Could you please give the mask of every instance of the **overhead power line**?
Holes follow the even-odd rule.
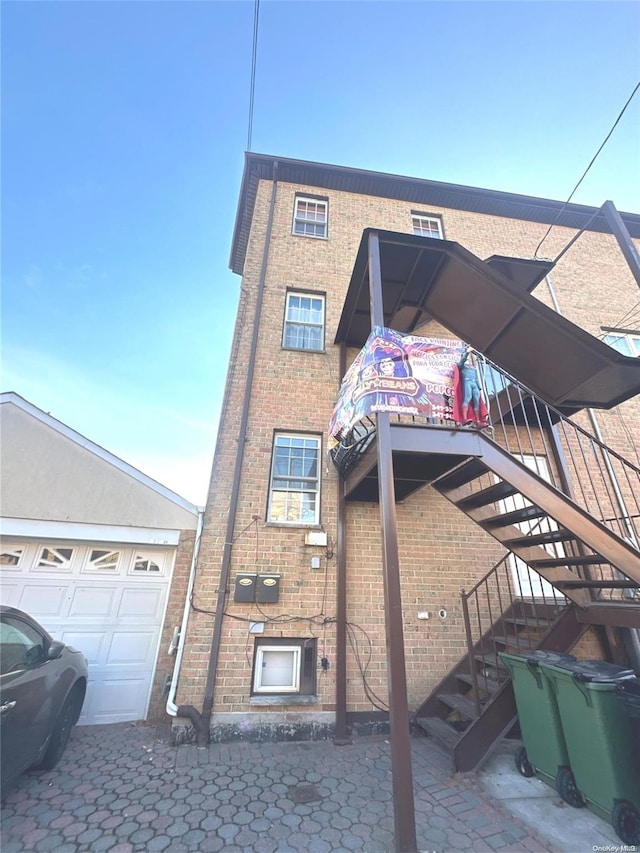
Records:
[[[249,108],[247,143],[247,151],[251,151],[252,139],[252,133],[254,106],[255,87],[257,52],[259,15],[259,10],[260,0],[255,0],[254,9],[253,44],[252,45],[252,57]]]
[[[556,224],[582,182],[593,165],[595,161],[606,144],[640,86],[639,80],[631,94],[620,112],[611,128],[571,193],[567,200],[563,205],[535,250],[534,257],[536,257],[541,246],[548,236],[551,230]]]

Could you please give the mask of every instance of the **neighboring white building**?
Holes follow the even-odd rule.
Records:
[[[17,395],[6,392],[0,396],[1,449],[0,462],[0,532],[3,540],[0,555],[0,601],[30,613],[55,637],[82,650],[89,661],[90,680],[81,725],[138,720],[159,714],[164,686],[174,663],[166,654],[165,641],[174,628],[164,624],[171,590],[182,601],[198,520],[198,508]]]

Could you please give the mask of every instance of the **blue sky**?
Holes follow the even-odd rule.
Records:
[[[240,281],[227,267],[246,144],[254,0],[227,2],[126,2],[10,2],[2,2],[2,384],[195,503],[204,503],[215,439]],[[252,146],[253,151],[566,200],[640,78],[640,2],[577,2],[481,2],[322,2],[261,0]],[[573,200],[598,206],[610,198],[620,210],[640,212],[640,97],[638,93]]]

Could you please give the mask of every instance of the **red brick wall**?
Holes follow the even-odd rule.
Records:
[[[326,429],[339,388],[339,350],[332,344],[363,228],[372,226],[411,233],[411,205],[405,202],[329,191],[329,239],[323,240],[291,235],[295,191],[319,195],[318,189],[279,184],[266,275],[255,372],[252,387],[231,563],[231,578],[222,633],[214,711],[248,712],[253,645],[248,621],[280,616],[279,622],[267,622],[265,636],[318,637],[319,655],[329,658],[329,672],[318,671],[318,710],[334,708],[335,616],[335,558],[328,559],[326,550],[304,545],[305,529],[271,525],[265,521],[274,430],[319,433],[326,452]],[[397,506],[409,700],[414,707],[466,650],[459,591],[472,586],[503,554],[502,548],[432,490],[426,487]],[[207,507],[194,599],[197,608],[215,610],[251,341],[272,185],[260,182],[240,293],[238,317]],[[604,326],[615,326],[637,300],[637,287],[612,236],[586,232],[550,275],[562,312],[595,335]],[[368,683],[381,700],[386,700],[386,662],[379,512],[378,506],[353,502],[347,509],[348,615],[363,661],[369,658]],[[446,238],[458,241],[481,258],[496,254],[531,257],[548,226],[463,211],[430,207],[420,212],[443,215]],[[326,353],[299,353],[280,348],[287,287],[326,293]],[[178,701],[201,706],[213,621],[212,615],[192,611]],[[281,594],[278,604],[258,607],[232,603],[233,578],[240,571],[281,573]],[[632,424],[637,426],[640,402],[636,400],[598,418],[606,441],[633,459]],[[330,463],[323,461],[321,526],[335,544],[337,475]],[[348,650],[348,709],[354,711],[371,710],[353,649]],[[542,248],[545,256],[555,256],[575,232],[556,226]],[[418,610],[434,613],[442,607],[447,611],[447,619],[417,620]],[[535,295],[547,304],[552,303],[544,282]],[[322,571],[310,569],[311,556],[321,556]],[[426,327],[424,334],[444,334],[440,328]],[[260,707],[261,713],[283,709]]]

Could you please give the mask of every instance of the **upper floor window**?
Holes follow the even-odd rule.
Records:
[[[293,228],[293,233],[297,235],[302,235],[323,238],[327,238],[328,205],[327,201],[318,199],[298,196],[295,200]]]
[[[324,347],[324,296],[292,292],[287,293],[282,346],[287,348],[317,351],[322,351]]]
[[[640,334],[614,331],[610,331],[604,336],[604,341],[617,351],[625,355],[630,356],[640,357]]]
[[[273,451],[268,516],[270,522],[304,525],[319,523],[320,491],[319,467],[320,457],[320,436],[285,434],[280,433],[275,436]]]
[[[422,236],[440,239],[443,239],[442,222],[439,218],[413,213],[412,217],[413,235]]]

